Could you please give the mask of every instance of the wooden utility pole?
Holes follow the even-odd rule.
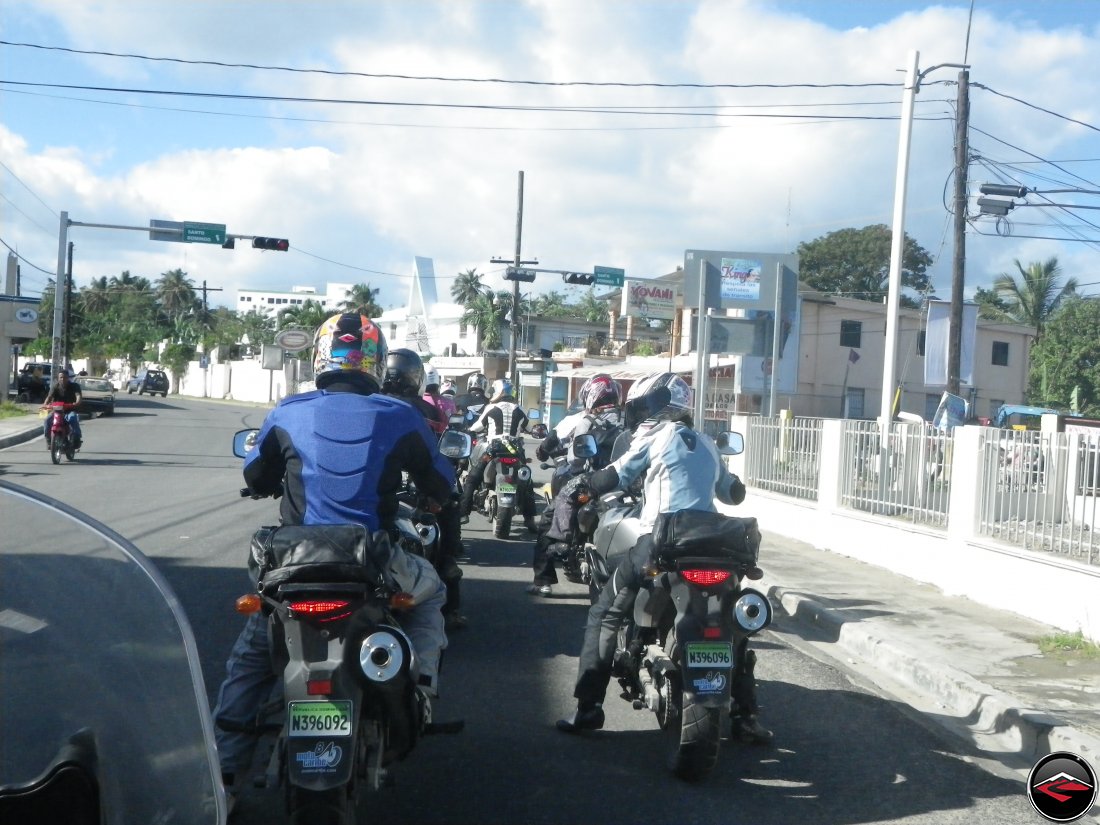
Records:
[[[969,157],[968,144],[968,120],[969,108],[968,85],[968,68],[959,72],[955,149],[954,210],[954,246],[949,324],[947,387],[948,393],[960,395],[962,326],[965,274],[965,236],[967,212],[967,190]]]

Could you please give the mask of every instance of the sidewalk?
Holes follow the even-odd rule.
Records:
[[[1049,752],[1064,750],[1079,754],[1100,772],[1100,658],[1070,653],[1042,654],[1036,641],[1057,630],[1009,612],[990,609],[964,598],[947,597],[939,590],[878,567],[778,535],[762,523],[763,541],[759,562],[766,575],[756,586],[768,593],[782,625],[789,615],[799,636],[830,657],[847,662],[876,684],[967,739],[984,752],[997,754],[1016,767],[1029,767]]]
[[[42,420],[35,415],[20,416],[0,419],[0,449],[16,445],[40,436],[42,432]]]

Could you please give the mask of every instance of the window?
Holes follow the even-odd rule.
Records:
[[[275,299],[271,297],[270,297],[268,298],[267,299],[267,303],[270,304],[275,304]]]
[[[917,352],[918,356],[925,356],[926,336],[926,332],[922,330],[918,332],[917,341]]]
[[[467,324],[463,322],[460,322],[459,327],[459,335],[461,339],[467,337]]]
[[[862,419],[864,416],[864,389],[860,388],[848,388],[846,393],[845,402],[845,413],[844,417],[848,419]]]
[[[854,321],[842,320],[840,332],[840,346],[859,349],[861,345],[861,338],[862,322]]]
[[[992,365],[1008,366],[1009,362],[1009,342],[995,341],[992,344]]]

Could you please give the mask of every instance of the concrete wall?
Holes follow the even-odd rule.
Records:
[[[898,522],[840,507],[839,489],[842,421],[824,421],[818,501],[804,501],[750,488],[745,502],[730,513],[758,516],[765,539],[761,564],[766,567],[766,537],[769,531],[868,562],[940,588],[948,595],[963,597],[1070,631],[1079,630],[1093,641],[1100,642],[1100,568],[1053,555],[1032,552],[977,536],[980,462],[978,456],[980,429],[972,426],[955,430],[949,525],[946,532]],[[732,471],[744,475],[744,455],[731,458]],[[733,417],[732,430],[747,432],[747,418]]]
[[[211,364],[206,370],[202,369],[199,362],[191,362],[186,373],[180,377],[179,395],[262,403],[275,403],[293,390],[287,388],[293,383],[295,362],[288,362],[283,370],[265,370],[259,360],[244,360]]]

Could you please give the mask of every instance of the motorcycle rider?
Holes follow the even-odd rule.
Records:
[[[470,459],[470,467],[463,485],[462,500],[462,516],[467,519],[472,509],[474,495],[483,482],[486,467],[489,462],[490,448],[494,441],[504,436],[517,436],[527,431],[530,421],[520,406],[514,400],[511,382],[507,379],[498,379],[493,382],[490,400],[477,419],[468,429],[472,434],[486,429],[486,437],[479,441]],[[534,520],[535,506],[533,486],[527,483],[522,489],[520,505],[526,529],[534,534],[538,529]]]
[[[609,461],[615,438],[622,431],[621,400],[621,386],[607,374],[599,374],[586,381],[577,394],[582,406],[581,410],[562,419],[540,444],[536,451],[537,459],[544,461],[563,450],[567,442],[579,434],[592,433],[597,441],[597,454],[591,461],[592,470],[602,469]],[[550,508],[543,516],[551,520],[548,528],[535,542],[532,564],[534,581],[526,588],[531,595],[549,596],[558,580],[552,550],[554,543],[565,540],[575,515],[575,507],[572,500],[571,489],[566,481],[559,489]],[[584,462],[578,462],[579,466],[571,468],[574,478],[581,470]]]
[[[455,399],[456,410],[464,415],[472,411],[477,416],[490,401],[485,392],[489,385],[485,375],[479,372],[471,375],[467,383],[467,393]]]
[[[452,392],[450,396],[443,394],[441,390],[439,373],[429,365],[425,368],[425,390],[422,397],[424,401],[436,407],[439,411],[440,426],[432,428],[440,435],[447,429],[451,417],[455,412],[456,408],[453,396],[453,385],[451,385]]]
[[[52,402],[62,402],[68,405],[78,405],[82,399],[82,393],[80,385],[71,379],[69,373],[65,370],[60,370],[56,381],[49,391],[40,409],[47,410]],[[72,432],[74,450],[79,450],[82,444],[82,436],[79,421],[79,416],[75,409],[69,409],[64,416]],[[50,438],[51,416],[47,415],[43,424],[43,432],[47,449],[51,449]]]
[[[445,502],[455,485],[452,465],[438,453],[435,439],[421,417],[409,415],[406,403],[380,394],[388,350],[381,329],[367,317],[355,312],[332,316],[319,327],[314,340],[316,391],[285,397],[267,417],[244,466],[244,480],[256,494],[281,495],[280,520],[287,525],[362,523],[371,532],[388,527],[395,514],[402,470],[407,470],[423,493]],[[408,592],[429,594],[402,615],[401,623],[421,661],[420,689],[426,696],[436,695],[440,657],[447,644],[442,611],[446,598],[445,586],[430,563],[392,543],[389,570],[400,587]],[[253,722],[277,682],[268,645],[268,618],[261,613],[250,615],[229,656],[213,716],[217,722],[240,728]],[[224,730],[218,725],[215,732],[223,779],[231,796],[236,776],[248,768],[258,736],[239,730]],[[334,438],[341,446],[334,451]]]
[[[447,587],[447,601],[443,609],[446,629],[455,630],[465,627],[469,621],[461,612],[460,582],[463,574],[456,560],[463,555],[460,515],[455,488],[452,484],[452,494],[438,501],[442,507],[438,515],[440,557],[437,570]],[[438,434],[445,431],[447,421],[438,407],[420,395],[426,380],[427,372],[419,355],[412,350],[403,348],[390,351],[385,360],[386,368],[381,390],[384,394],[401,399],[415,407],[424,417],[429,426]]]
[[[693,392],[685,381],[671,372],[644,379],[636,398],[665,386],[672,393],[670,402],[641,423],[628,450],[611,464],[589,477],[593,490],[600,494],[627,487],[645,473],[640,520],[642,535],[617,568],[589,612],[574,694],[579,703],[573,717],[557,721],[558,730],[569,733],[603,728],[604,718],[602,703],[611,676],[618,631],[624,620],[632,616],[634,603],[653,550],[652,529],[659,514],[686,509],[715,511],[714,497],[734,505],[744,500],[746,488],[737,476],[729,472],[711,438],[692,429]],[[739,647],[731,710],[734,734],[744,741],[767,744],[773,736],[758,720],[754,677],[755,653],[747,650],[747,638]]]

